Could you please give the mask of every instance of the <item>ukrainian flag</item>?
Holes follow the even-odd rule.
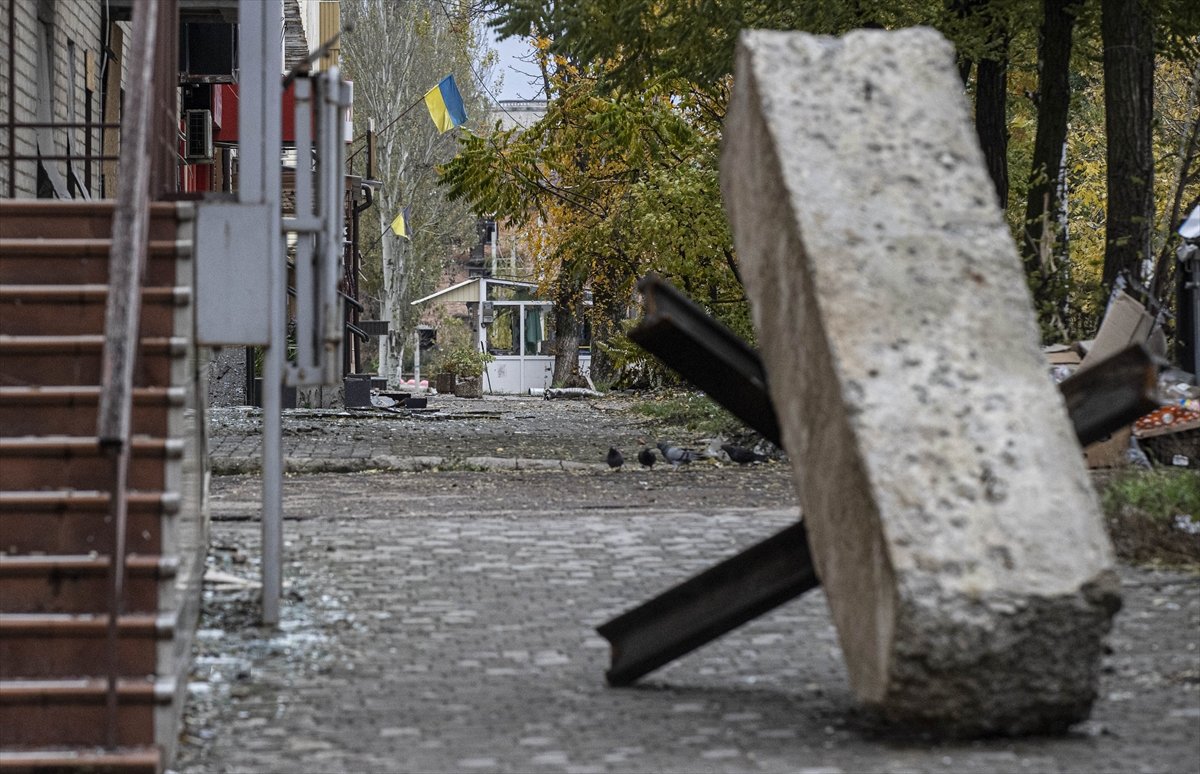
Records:
[[[440,83],[425,94],[424,100],[431,116],[440,133],[465,123],[467,119],[464,104],[452,74],[445,77]]]
[[[408,222],[410,218],[410,207],[404,207],[392,222],[390,228],[397,237],[411,239],[408,233]]]

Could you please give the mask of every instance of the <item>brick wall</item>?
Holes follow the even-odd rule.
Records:
[[[18,129],[11,138],[7,125],[12,116],[17,123],[36,121],[37,97],[37,54],[41,23],[38,18],[39,7],[52,8],[53,38],[50,50],[52,62],[52,121],[63,122],[69,121],[68,99],[72,81],[75,88],[75,121],[85,121],[87,104],[90,98],[93,122],[102,120],[99,74],[103,46],[102,31],[102,0],[17,0],[11,6],[14,37],[11,52],[8,43],[10,2],[0,2],[0,38],[9,56],[0,58],[0,134],[0,196],[8,196],[11,171],[6,157],[15,138],[15,154],[30,155],[37,151],[33,129]],[[16,195],[19,199],[36,197],[36,161],[17,161],[15,171]],[[66,130],[54,130],[53,134],[59,155],[66,152]],[[96,197],[100,194],[99,163],[92,167],[91,193]],[[85,147],[85,131],[80,129],[73,132],[76,154],[82,154]],[[86,62],[89,55],[94,59],[95,83],[86,82]],[[100,131],[92,132],[93,153],[98,153],[101,146]],[[65,162],[53,162],[65,180],[67,171]],[[85,175],[82,161],[75,163],[80,179]],[[69,52],[73,46],[75,54],[73,73]],[[13,104],[10,117],[10,95]]]

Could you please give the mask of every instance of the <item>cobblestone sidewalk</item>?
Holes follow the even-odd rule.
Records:
[[[836,637],[819,590],[794,601],[626,689],[606,688],[607,647],[592,627],[798,518],[786,465],[745,468],[698,466],[677,471],[388,472],[291,476],[285,481],[287,598],[279,631],[256,628],[255,591],[233,583],[207,591],[178,771],[189,772],[251,771],[503,772],[1039,772],[1193,772],[1200,747],[1200,580],[1191,575],[1126,569],[1125,608],[1118,617],[1093,718],[1066,737],[952,742],[892,736],[857,709],[846,682]],[[214,477],[213,566],[252,583],[257,576],[257,480],[251,476]]]

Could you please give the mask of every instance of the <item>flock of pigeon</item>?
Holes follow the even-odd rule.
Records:
[[[708,458],[728,461],[743,465],[768,461],[767,457],[748,448],[726,443],[721,443],[721,439],[717,439],[703,452],[678,447],[665,442],[658,442],[657,447],[664,461],[670,463],[674,469],[691,462]],[[643,468],[652,468],[658,460],[658,455],[653,448],[644,447],[637,453],[637,460]],[[606,457],[607,465],[614,470],[622,467],[625,461],[623,454],[614,447],[610,447]]]

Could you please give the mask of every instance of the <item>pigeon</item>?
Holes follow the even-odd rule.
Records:
[[[649,448],[642,448],[639,452],[637,458],[640,464],[645,467],[652,468],[656,462],[657,456],[653,450]]]
[[[755,452],[750,449],[730,444],[722,444],[721,448],[728,456],[730,460],[740,465],[767,461],[768,458],[764,455]]]
[[[623,455],[614,447],[610,447],[606,457],[606,461],[609,467],[613,469],[618,469],[623,465],[624,461]]]
[[[676,468],[681,464],[687,464],[702,457],[693,450],[679,448],[671,445],[665,442],[660,442],[656,445],[662,453],[665,460],[669,462]]]

